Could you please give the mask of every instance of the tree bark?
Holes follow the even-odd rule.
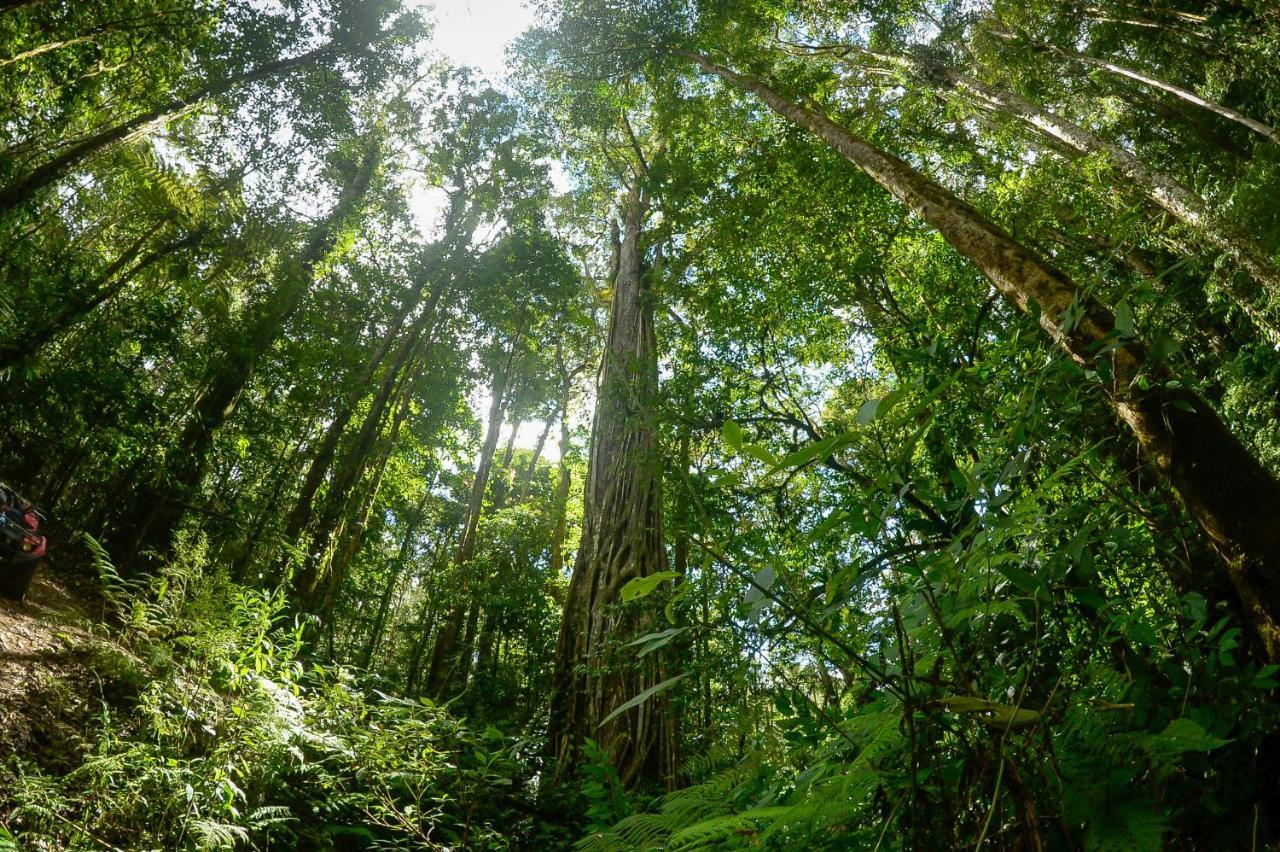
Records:
[[[301,55],[268,63],[244,73],[206,85],[186,96],[175,99],[150,111],[70,145],[60,154],[23,177],[0,189],[0,218],[27,201],[36,193],[85,162],[147,133],[149,128],[167,123],[191,111],[209,99],[223,95],[238,87],[291,71],[303,66],[341,55],[336,45],[327,45]]]
[[[202,478],[215,434],[234,412],[241,394],[251,379],[259,360],[267,353],[314,283],[317,267],[329,255],[346,225],[360,208],[380,159],[381,145],[377,136],[371,136],[362,158],[329,215],[312,229],[311,234],[296,260],[296,268],[285,272],[282,285],[255,309],[244,334],[232,339],[223,355],[217,359],[192,412],[176,442],[166,454],[169,469],[138,490],[134,509],[125,524],[118,529],[117,558],[125,564],[145,548],[152,548],[162,557],[168,554],[176,528],[181,521],[188,502]]]
[[[555,418],[548,418],[531,454],[529,462],[520,479],[519,485],[514,495],[517,501],[523,500],[527,497],[535,475],[538,462],[541,458],[544,448]]]
[[[366,469],[389,405],[397,387],[403,383],[406,367],[429,341],[434,328],[436,308],[444,288],[437,285],[423,312],[405,336],[387,366],[377,391],[361,424],[361,428],[337,465],[324,497],[319,515],[312,527],[302,565],[294,579],[295,600],[303,611],[313,611],[327,566],[331,540],[340,523],[353,490]],[[285,537],[292,541],[308,532],[307,524],[312,518],[316,490],[335,456],[339,439],[354,410],[353,404],[348,404],[331,425],[308,473],[303,492],[290,515]]]
[[[437,634],[425,686],[427,695],[440,699],[449,689],[457,669],[459,643],[468,611],[470,593],[473,583],[471,562],[497,444],[509,401],[507,391],[516,364],[519,338],[512,340],[504,365],[495,370],[491,387],[492,398],[488,414],[486,430],[473,480],[466,519],[454,560],[457,573],[458,597]]]
[[[359,667],[365,669],[369,667],[381,642],[392,597],[403,573],[419,527],[431,495],[431,487],[429,483],[423,490],[403,535],[396,559],[389,568],[387,581],[380,599],[374,622],[360,658]]]
[[[662,459],[653,417],[658,381],[653,294],[643,266],[641,240],[646,204],[638,187],[632,186],[622,206],[623,234],[616,246],[616,268],[608,336],[600,370],[584,504],[583,531],[556,645],[548,745],[558,759],[556,777],[567,777],[576,771],[584,738],[593,737],[610,758],[624,784],[670,775],[674,767],[666,765],[669,729],[665,722],[668,706],[665,696],[655,697],[602,726],[603,720],[617,707],[665,679],[657,654],[642,660],[619,656],[618,644],[645,623],[634,611],[616,606],[620,589],[630,580],[666,569],[662,524]]]
[[[773,111],[811,132],[839,152],[931,226],[985,274],[1009,303],[1020,311],[1036,315],[1043,330],[1075,363],[1109,377],[1108,397],[1118,416],[1126,423],[1148,458],[1173,486],[1194,520],[1221,555],[1255,634],[1269,658],[1280,661],[1280,524],[1275,524],[1275,507],[1280,505],[1280,483],[1251,454],[1205,401],[1188,389],[1171,383],[1162,365],[1149,361],[1139,340],[1118,333],[1112,313],[1032,251],[1017,242],[978,211],[898,157],[874,147],[818,111],[790,101],[758,79],[731,70],[698,53],[679,52],[706,71],[763,100]],[[1139,388],[1140,375],[1150,389]]]
[[[1114,170],[1127,178],[1153,203],[1190,228],[1209,244],[1227,254],[1254,280],[1272,290],[1280,291],[1280,273],[1268,252],[1247,236],[1218,217],[1202,199],[1171,176],[1150,168],[1122,147],[1106,140],[1070,121],[1040,107],[1009,91],[992,87],[949,67],[905,57],[849,48],[855,52],[892,64],[919,77],[940,88],[964,92],[988,108],[1020,120],[1048,139],[1082,155],[1103,157]],[[1232,294],[1239,305],[1274,344],[1280,345],[1280,325],[1257,305],[1257,300],[1231,285]]]
[[[1032,44],[1035,48],[1049,50],[1061,57],[1104,70],[1174,96],[1186,102],[1243,126],[1273,142],[1280,141],[1275,129],[1226,106],[1203,98],[1194,92],[1108,60],[1090,56],[1054,45]]]
[[[136,277],[159,261],[198,244],[206,234],[201,228],[179,238],[162,244],[133,262],[156,230],[151,231],[141,236],[92,282],[78,289],[48,317],[23,324],[20,332],[13,340],[0,346],[0,371],[13,366],[36,354],[110,299],[122,292]]]
[[[578,371],[570,371],[565,363],[562,346],[557,347],[557,363],[561,380],[560,419],[558,480],[552,506],[554,514],[551,550],[550,572],[552,577],[559,577],[565,566],[563,549],[567,531],[567,507],[571,478],[568,459],[570,447],[569,415],[568,411],[572,393],[572,385]]]

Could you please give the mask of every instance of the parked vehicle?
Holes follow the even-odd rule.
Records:
[[[47,547],[47,538],[37,532],[44,517],[31,501],[26,499],[6,484],[0,481],[0,596],[19,601],[24,597]]]

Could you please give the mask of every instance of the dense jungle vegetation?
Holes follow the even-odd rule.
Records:
[[[1280,841],[1280,4],[1261,0],[545,0],[497,80],[443,58],[426,4],[400,0],[0,0],[0,478],[41,507],[50,549],[27,599],[0,611],[0,849],[1262,850]]]

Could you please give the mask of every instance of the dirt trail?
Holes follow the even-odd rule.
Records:
[[[69,757],[78,749],[82,719],[100,707],[89,662],[98,639],[92,636],[93,610],[90,579],[78,570],[55,571],[51,559],[38,572],[25,601],[20,604],[0,598],[0,766],[12,754],[24,756],[63,754]]]

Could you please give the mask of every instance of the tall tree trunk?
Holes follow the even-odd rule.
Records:
[[[47,1],[45,0],[0,0],[0,14],[17,10],[40,3]]]
[[[387,435],[382,439],[368,484],[354,513],[353,522],[345,526],[342,541],[336,544],[327,566],[326,591],[319,610],[321,623],[328,623],[332,616],[333,609],[352,564],[362,545],[372,511],[376,504],[385,472],[401,429],[410,414],[414,397],[412,383],[406,381],[398,407]]]
[[[272,483],[269,495],[258,511],[248,537],[240,543],[240,548],[231,564],[231,577],[238,582],[248,582],[248,568],[255,557],[262,558],[270,549],[262,547],[263,538],[268,522],[275,515],[286,486],[297,473],[299,459],[306,437],[316,425],[313,418],[295,442],[290,451],[277,462],[268,478]],[[261,576],[254,585],[261,585]]]
[[[1072,360],[1109,378],[1108,397],[1120,419],[1127,424],[1148,458],[1174,487],[1190,514],[1222,556],[1252,628],[1269,657],[1280,661],[1280,524],[1275,524],[1275,507],[1280,505],[1280,483],[1258,462],[1205,401],[1188,389],[1171,385],[1163,365],[1148,360],[1141,342],[1118,332],[1113,314],[1070,280],[963,201],[901,159],[876,148],[821,113],[788,100],[757,78],[732,71],[701,54],[681,51],[682,55],[743,91],[755,94],[778,114],[813,133],[852,162],[927,223],[980,269],[1014,308],[1037,316],[1042,329]],[[1139,375],[1149,390],[1139,388]]]
[[[320,590],[333,533],[339,526],[352,492],[368,465],[388,407],[396,390],[407,382],[406,369],[422,350],[429,347],[442,287],[437,286],[423,312],[404,337],[385,370],[377,392],[371,401],[359,431],[337,464],[321,505],[321,510],[313,525],[302,565],[294,579],[295,599],[303,611],[312,611]],[[307,532],[306,522],[311,521],[315,490],[307,498],[307,489],[318,485],[336,452],[338,440],[334,436],[344,430],[353,409],[348,405],[331,426],[313,461],[302,494],[290,515],[285,537],[292,541]]]
[[[622,206],[623,232],[617,247],[610,325],[600,371],[585,495],[583,531],[557,639],[548,742],[558,759],[557,775],[563,777],[577,769],[583,739],[596,738],[627,785],[643,777],[656,778],[671,770],[659,759],[667,753],[666,697],[653,698],[601,727],[610,712],[663,679],[657,654],[641,660],[613,660],[617,644],[645,621],[617,606],[619,590],[630,580],[666,569],[662,524],[662,460],[653,417],[658,383],[653,294],[643,266],[641,240],[646,204],[637,185],[631,188]]]
[[[418,633],[411,651],[405,682],[406,695],[413,696],[420,694],[418,684],[425,650],[435,633],[439,596],[433,591],[439,588],[432,580],[441,576],[446,566],[453,543],[453,535],[457,528],[440,528],[441,536],[431,561],[430,572],[427,583],[423,585],[424,597],[418,620]]]
[[[456,678],[459,693],[467,690],[471,673],[471,663],[477,647],[477,632],[481,614],[485,614],[484,623],[487,629],[493,622],[484,604],[493,581],[498,580],[497,575],[477,579],[474,583],[461,650],[458,655],[459,660]],[[512,465],[516,438],[523,423],[523,419],[517,418],[513,422],[499,469],[502,476],[493,484],[492,510],[497,513],[506,506],[508,496],[512,490]]]
[[[1227,254],[1254,280],[1272,290],[1280,292],[1280,274],[1270,254],[1247,235],[1217,216],[1201,198],[1170,175],[1152,169],[1122,147],[1007,90],[995,88],[949,67],[908,57],[849,48],[854,52],[891,64],[942,88],[966,93],[984,106],[1022,121],[1044,137],[1081,155],[1102,157],[1118,173],[1129,179],[1137,189],[1153,203],[1190,228],[1209,244]],[[1255,298],[1233,285],[1229,285],[1235,300],[1274,344],[1280,344],[1280,324],[1259,307]]]
[[[1049,139],[1085,156],[1101,155],[1115,171],[1129,179],[1140,192],[1211,245],[1228,255],[1254,280],[1272,290],[1280,290],[1280,275],[1269,253],[1246,234],[1218,217],[1204,200],[1170,175],[1154,170],[1123,148],[1008,91],[994,89],[952,69],[929,65],[928,70],[958,90],[966,91],[988,106],[1023,121]],[[1256,298],[1230,282],[1228,288],[1236,302],[1273,344],[1280,344],[1280,325],[1260,307]]]
[[[520,501],[527,497],[535,475],[537,466],[542,454],[553,423],[557,419],[553,416],[547,419],[531,454],[530,459],[515,491],[515,500]]]
[[[572,397],[573,383],[581,368],[571,371],[566,363],[562,345],[557,345],[557,365],[561,381],[561,393],[559,407],[559,458],[557,483],[552,505],[553,519],[550,571],[552,577],[559,577],[565,566],[563,549],[567,531],[567,507],[571,478],[568,457],[570,448],[569,407]]]
[[[143,272],[159,261],[198,244],[205,235],[204,229],[197,229],[177,239],[164,243],[133,262],[154,232],[150,231],[139,238],[93,281],[79,288],[47,316],[39,315],[28,322],[23,323],[13,340],[0,345],[0,370],[7,369],[36,354],[107,301],[122,292],[127,285]]]
[[[368,669],[381,642],[392,597],[406,566],[410,552],[430,498],[432,485],[428,483],[424,488],[405,529],[396,558],[388,570],[388,578],[379,601],[379,606],[359,663],[360,668]]]
[[[331,470],[341,440],[360,400],[364,396],[412,310],[420,303],[422,292],[429,278],[435,278],[442,264],[438,263],[429,266],[425,274],[419,277],[413,289],[377,347],[369,356],[359,377],[340,403],[338,409],[312,459],[300,490],[286,521],[284,535],[285,541],[295,545],[311,525],[317,502],[316,496]],[[433,326],[439,302],[444,292],[444,280],[436,280],[427,302],[396,357],[403,358],[413,337],[421,332],[423,324]]]
[[[132,559],[145,548],[152,548],[162,556],[167,555],[173,535],[203,475],[209,451],[218,430],[231,416],[260,359],[267,353],[314,283],[317,267],[329,255],[346,225],[361,207],[380,157],[380,139],[371,135],[362,158],[329,215],[313,228],[296,261],[296,268],[284,272],[282,285],[255,309],[244,334],[232,339],[223,355],[216,360],[182,432],[165,456],[169,468],[139,490],[134,508],[124,526],[119,529],[116,548],[122,562]]]
[[[0,189],[0,218],[29,200],[35,193],[69,173],[85,162],[119,146],[147,134],[151,129],[168,123],[195,109],[208,100],[225,94],[240,86],[270,78],[316,62],[337,57],[341,52],[336,45],[327,45],[301,55],[268,63],[238,75],[206,85],[188,95],[173,100],[148,112],[86,138],[68,147],[60,154],[23,177]]]
[[[493,483],[493,504],[495,512],[505,507],[508,497],[511,493],[514,486],[513,473],[511,466],[518,434],[523,425],[522,417],[516,417],[512,422],[510,433],[498,468],[500,475]]]
[[[1276,130],[1263,122],[1250,118],[1227,106],[1205,99],[1192,91],[1154,77],[1141,71],[1129,68],[1109,60],[1090,56],[1055,45],[1031,43],[1036,50],[1048,50],[1061,57],[1110,72],[1166,93],[1195,106],[1243,126],[1274,142],[1280,141]],[[1012,34],[998,34],[1013,38]]]
[[[473,583],[471,561],[493,462],[508,403],[508,385],[513,376],[519,344],[518,338],[512,341],[505,363],[495,370],[491,387],[492,398],[488,414],[486,430],[473,480],[466,519],[454,561],[457,574],[457,599],[437,633],[425,687],[427,695],[440,699],[449,689],[458,665],[459,643],[468,611],[470,594]]]

